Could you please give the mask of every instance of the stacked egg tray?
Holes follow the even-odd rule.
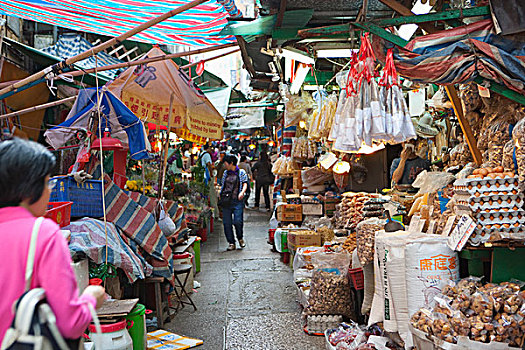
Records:
[[[524,200],[524,195],[518,191],[518,177],[505,176],[494,179],[488,179],[474,178],[457,180],[454,184],[455,194],[455,198],[458,209],[471,211],[471,215],[477,222],[477,228],[470,238],[470,242],[475,245],[492,240],[503,238],[508,238],[525,239],[525,233],[522,225],[525,224],[525,211],[522,209]]]

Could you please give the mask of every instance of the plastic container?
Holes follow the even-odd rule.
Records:
[[[87,180],[82,184],[77,183],[72,177],[55,177],[52,179],[57,179],[57,183],[49,199],[54,202],[64,202],[68,201],[73,202],[71,209],[71,217],[91,217],[98,218],[103,216],[102,197],[102,180]]]
[[[99,278],[91,278],[93,279],[89,279],[89,285],[101,286],[103,282],[103,280]]]
[[[128,327],[131,323],[131,326],[128,330],[132,340],[133,344],[133,350],[141,350],[146,349],[147,345],[147,335],[145,318],[146,310],[145,306],[141,304],[137,304],[133,310],[125,317],[128,322]]]
[[[73,202],[68,201],[66,202],[48,202],[48,210],[44,216],[51,219],[57,223],[60,227],[64,227],[70,225],[71,213],[71,209]]]
[[[94,325],[92,323],[89,327],[90,335],[90,339],[96,344],[98,348],[106,350],[133,350],[133,341],[127,329],[127,322],[124,320],[110,324],[101,325],[101,329],[102,333],[97,333]],[[134,325],[131,323],[130,328]]]
[[[269,236],[268,240],[268,244],[272,245],[273,247],[274,243],[275,233],[276,229],[269,229],[268,232]]]
[[[199,237],[197,237],[194,243],[193,247],[195,255],[195,260],[194,258],[195,264],[195,269],[196,273],[200,272],[201,270],[201,258],[200,260],[201,254],[201,238]]]
[[[356,290],[360,290],[364,289],[364,277],[362,268],[357,268],[353,269],[349,269],[348,273],[349,279],[352,285]]]

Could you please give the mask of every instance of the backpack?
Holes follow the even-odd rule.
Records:
[[[231,182],[225,181],[222,188],[219,199],[218,204],[218,205],[222,207],[231,205],[231,204],[234,199],[235,189],[237,189],[238,194],[238,190],[240,181],[240,175],[239,177],[240,170],[238,171],[236,175],[236,179],[233,183]]]
[[[79,340],[65,340],[60,333],[56,324],[56,318],[52,310],[46,301],[45,294],[45,290],[41,288],[30,289],[33,271],[38,233],[42,222],[45,218],[39,217],[35,222],[31,236],[25,275],[25,293],[15,302],[15,316],[11,326],[6,332],[0,348],[2,350],[60,350],[83,349],[83,342]],[[97,332],[101,332],[99,326],[98,319],[92,305],[88,304],[96,325],[98,324]]]

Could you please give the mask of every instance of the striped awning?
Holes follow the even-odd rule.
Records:
[[[55,0],[0,0],[0,14],[12,16],[80,31],[88,32],[115,37],[153,18],[190,2],[190,0]],[[162,44],[175,44],[191,46],[204,46],[228,43],[236,40],[231,36],[217,36],[227,23],[227,17],[238,17],[242,15],[231,0],[211,0],[173,17],[132,37],[131,40]]]

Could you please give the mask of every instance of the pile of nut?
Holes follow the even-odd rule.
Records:
[[[357,253],[362,267],[373,261],[375,240],[375,233],[383,229],[384,227],[384,221],[377,218],[373,218],[362,221],[357,227]]]
[[[338,275],[317,269],[314,273],[312,278],[308,306],[305,310],[305,314],[310,315],[342,315],[351,319],[355,319],[354,306],[348,279],[345,275]]]
[[[469,278],[460,281],[454,286],[447,286],[443,289],[441,297],[436,298],[437,303],[433,310],[421,309],[412,316],[411,321],[413,327],[448,342],[457,343],[457,336],[467,336],[472,340],[487,343],[493,341],[506,343],[510,346],[522,346],[525,339],[525,291],[520,291],[520,287],[517,283],[505,282],[498,284],[490,283],[483,285],[476,279]]]
[[[364,218],[363,210],[364,208],[364,203],[368,201],[372,198],[378,198],[380,195],[361,192],[359,193],[348,192],[343,194],[343,199],[341,203],[337,205],[336,223],[336,227],[341,229],[345,228],[347,229],[354,230],[359,222],[361,222]]]
[[[344,243],[343,244],[343,250],[344,248],[347,252],[352,253],[356,248],[357,246],[356,235],[357,237],[356,232],[352,232],[346,239]]]

